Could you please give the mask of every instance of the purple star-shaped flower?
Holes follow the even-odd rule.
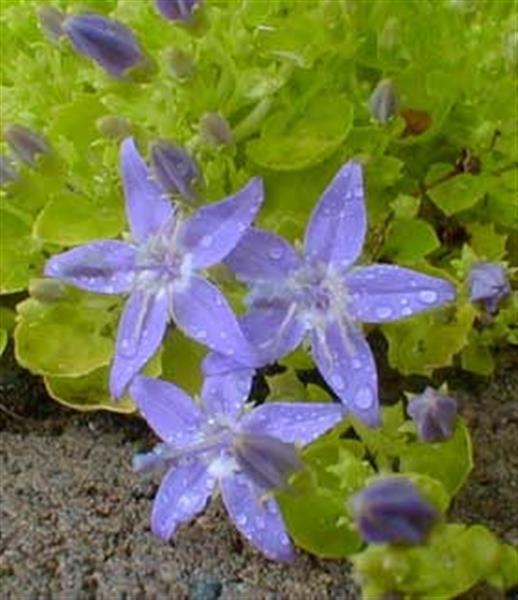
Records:
[[[250,286],[248,301],[250,312],[242,320],[242,329],[261,354],[263,363],[271,362],[295,349],[305,337],[309,335],[314,359],[326,381],[349,409],[365,422],[373,426],[379,423],[376,367],[371,351],[359,326],[360,322],[377,323],[397,320],[441,305],[454,299],[454,286],[448,281],[389,264],[375,264],[367,266],[353,266],[362,251],[367,227],[361,165],[351,161],[344,165],[326,190],[313,212],[306,230],[303,255],[299,255],[285,240],[269,232],[251,228],[225,261],[238,277]]]
[[[470,294],[470,300],[473,302],[481,302],[489,313],[496,313],[500,302],[510,293],[511,289],[505,270],[500,264],[492,262],[480,262],[473,265],[470,271],[468,278]]]
[[[206,346],[227,356],[238,355],[252,365],[254,352],[245,338],[230,306],[219,290],[196,272],[218,263],[234,248],[253,220],[263,200],[262,180],[255,178],[234,195],[222,201],[204,206],[187,219],[166,198],[164,191],[152,178],[132,139],[127,138],[121,146],[121,166],[126,202],[126,209],[131,235],[130,241],[106,240],[93,242],[77,247],[51,258],[46,264],[45,274],[86,290],[107,294],[130,294],[119,324],[114,361],[110,377],[110,389],[115,398],[120,397],[131,380],[157,350],[163,339],[168,322],[173,320],[183,332]]]
[[[345,411],[340,404],[288,403],[268,403],[250,411],[246,411],[245,402],[250,390],[253,373],[252,369],[241,369],[225,375],[206,378],[201,392],[202,406],[198,405],[181,389],[166,381],[137,376],[130,387],[130,393],[150,426],[163,441],[151,453],[136,455],[134,462],[136,469],[147,471],[156,467],[168,468],[154,502],[151,519],[152,531],[164,540],[170,539],[181,524],[189,521],[204,509],[216,486],[220,488],[226,509],[240,532],[269,558],[276,560],[292,560],[294,553],[278,505],[271,491],[286,486],[288,477],[302,465],[297,453],[297,445],[305,446],[342,420]]]

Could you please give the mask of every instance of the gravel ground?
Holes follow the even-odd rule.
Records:
[[[0,503],[0,599],[159,599],[164,598],[200,600],[225,599],[356,599],[360,597],[346,562],[318,560],[302,554],[293,565],[279,565],[266,560],[241,540],[227,520],[219,502],[215,502],[204,516],[181,530],[174,543],[164,544],[150,535],[148,519],[156,485],[133,474],[129,465],[133,452],[152,446],[153,438],[141,420],[103,413],[79,414],[62,408],[46,398],[40,386],[23,373],[3,375],[0,369],[0,472],[2,485]],[[454,505],[454,519],[470,523],[481,522],[509,541],[518,543],[518,455],[515,448],[518,437],[518,373],[510,361],[490,384],[459,379],[461,407],[472,428],[476,454],[476,471]],[[473,600],[491,600],[504,597],[496,591],[481,587],[468,595]]]

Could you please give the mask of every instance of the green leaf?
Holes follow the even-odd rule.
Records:
[[[2,328],[0,328],[0,356],[2,355],[7,345],[8,339],[8,334],[6,330]]]
[[[469,344],[462,350],[461,359],[462,368],[477,374],[485,376],[489,376],[494,371],[495,365],[491,349],[480,334],[473,330],[470,335],[469,340]]]
[[[432,201],[447,215],[451,215],[470,208],[476,204],[484,194],[486,182],[482,176],[475,176],[468,174],[460,174],[434,187],[427,192]]]
[[[268,396],[268,401],[286,401],[303,402],[307,397],[306,389],[304,385],[297,376],[293,369],[288,369],[283,373],[266,378],[270,392]]]
[[[455,495],[464,484],[473,467],[473,454],[471,441],[468,430],[462,420],[459,420],[453,435],[448,441],[433,443],[416,442],[408,445],[400,455],[400,468],[402,472],[417,473],[429,476],[441,482],[450,495]]]
[[[414,219],[397,219],[392,222],[387,232],[384,247],[384,254],[394,262],[411,265],[421,262],[425,256],[429,254],[438,248],[440,244],[434,229],[431,225],[420,219],[412,218]]]
[[[202,346],[186,336],[177,329],[175,329],[168,334],[163,345],[162,364],[162,374],[163,378],[171,381],[183,389],[194,397],[200,394],[202,384],[201,361],[206,353],[206,349]]]
[[[493,224],[470,223],[466,226],[470,235],[470,245],[480,260],[493,261],[499,261],[504,257],[506,250],[507,235],[498,233],[495,229]]]

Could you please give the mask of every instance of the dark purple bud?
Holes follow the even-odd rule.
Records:
[[[266,491],[287,488],[289,477],[296,471],[304,466],[293,444],[285,443],[276,438],[260,435],[244,434],[235,438],[234,447],[235,455],[243,471],[255,482],[257,486]]]
[[[13,164],[12,160],[8,157],[4,155],[0,155],[0,187],[10,182],[14,181],[18,179],[18,174]]]
[[[481,302],[489,313],[495,313],[501,300],[509,294],[511,290],[510,285],[503,267],[497,263],[485,262],[481,262],[474,265],[471,270],[468,279],[470,290],[470,300],[473,302]]]
[[[102,135],[108,138],[121,141],[125,138],[131,135],[131,127],[129,123],[125,118],[117,116],[107,116],[99,118],[96,122],[96,126]]]
[[[362,537],[369,543],[417,544],[423,542],[438,516],[434,507],[422,497],[417,489],[407,479],[394,477],[376,481],[369,485],[363,490],[352,497],[351,504],[353,515]]]
[[[113,76],[121,78],[131,69],[145,63],[145,58],[137,41],[131,30],[124,25],[118,22],[99,15],[89,14],[70,17],[64,21],[63,28],[77,51],[98,63],[105,70]]]
[[[385,124],[393,117],[397,114],[398,105],[396,93],[393,82],[389,79],[383,79],[378,84],[371,95],[368,102],[369,108],[373,117],[381,123]]]
[[[39,154],[50,154],[50,147],[47,141],[40,135],[34,132],[28,128],[17,124],[11,124],[5,130],[5,138],[12,152],[19,160],[32,166],[36,166],[37,158]]]
[[[58,43],[65,34],[62,26],[65,19],[64,13],[52,6],[43,6],[38,8],[37,12],[40,25],[47,38],[54,43]]]
[[[165,18],[174,21],[180,21],[187,22],[192,20],[195,8],[201,3],[201,0],[155,0],[155,4],[160,14]]]
[[[201,178],[198,166],[185,150],[180,147],[166,141],[160,140],[152,143],[150,154],[153,173],[158,181],[166,191],[172,194],[178,194],[190,201],[196,200],[196,198],[193,188],[195,184],[200,182]]]
[[[200,125],[200,133],[203,139],[209,143],[217,146],[222,145],[230,145],[232,142],[232,133],[228,122],[220,115],[216,113],[207,113],[201,118]]]
[[[179,79],[185,79],[191,76],[194,70],[194,65],[192,57],[187,53],[180,49],[176,48],[170,48],[165,51],[163,56],[168,72],[173,76]]]
[[[457,412],[457,404],[456,400],[428,386],[423,393],[412,397],[408,403],[407,412],[416,425],[419,439],[425,442],[439,442],[449,439],[453,433]]]
[[[60,300],[63,296],[66,289],[64,284],[60,281],[56,279],[46,278],[37,278],[30,280],[28,288],[30,296],[45,304],[51,304]]]

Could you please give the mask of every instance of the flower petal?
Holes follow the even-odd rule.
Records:
[[[263,366],[284,356],[298,347],[303,339],[305,332],[304,324],[298,316],[296,305],[288,305],[284,303],[280,303],[260,308],[255,308],[239,319],[243,332],[255,349],[259,359],[258,366]]]
[[[165,192],[152,178],[150,171],[138,151],[132,138],[126,138],[121,145],[121,168],[126,204],[127,217],[133,239],[137,242],[141,242],[150,235],[159,231],[173,219],[173,208]]]
[[[317,403],[280,402],[276,403],[263,404],[242,418],[241,427],[244,432],[274,437],[284,442],[305,445],[314,440],[341,421],[345,416],[344,407],[338,404],[330,403],[315,404]]]
[[[455,296],[455,287],[448,281],[394,265],[377,264],[354,269],[345,276],[345,284],[348,295],[348,310],[351,316],[359,321],[377,323],[397,320],[441,305],[454,300]]]
[[[314,210],[308,225],[305,238],[305,252],[312,261],[343,267],[347,267],[353,263],[361,253],[367,228],[361,164],[350,161],[342,167],[324,193]]]
[[[107,240],[94,242],[76,247],[53,257],[46,263],[44,272],[47,276],[56,278],[82,289],[99,293],[114,294],[128,292],[131,288],[135,275],[135,250],[128,244],[118,241]]]
[[[114,359],[110,375],[110,390],[114,398],[119,398],[132,379],[148,361],[158,349],[163,339],[169,318],[167,298],[165,294],[151,296],[137,289],[132,293],[127,302],[121,317],[119,325]]]
[[[231,518],[242,535],[252,544],[272,560],[285,561],[291,561],[296,557],[295,552],[287,533],[278,504],[274,498],[260,497],[260,492],[243,472],[221,479],[221,485],[223,501]]]
[[[203,413],[190,396],[181,389],[173,384],[159,379],[155,379],[137,375],[130,386],[130,394],[144,417],[150,426],[161,439],[167,443],[181,448],[189,444],[199,434],[199,430],[204,419]]]
[[[351,326],[345,328],[335,322],[328,325],[324,332],[314,331],[312,337],[312,354],[321,374],[346,407],[360,419],[370,426],[379,426],[379,414],[376,366],[370,348],[361,331]]]
[[[182,331],[204,345],[227,356],[234,356],[240,363],[253,365],[255,353],[246,339],[230,306],[218,288],[200,276],[191,276],[186,286],[174,288],[172,295],[172,310],[175,322]]]
[[[236,365],[236,370],[221,374],[206,377],[203,383],[201,394],[207,413],[216,417],[226,417],[233,420],[237,418],[241,411],[249,395],[251,389],[254,373],[253,369]]]
[[[243,236],[237,246],[226,258],[225,262],[239,279],[246,281],[284,279],[292,271],[300,266],[301,260],[289,243],[282,238],[269,232],[251,227]]]
[[[213,476],[209,473],[208,465],[197,461],[190,461],[171,468],[167,473],[162,481],[153,505],[151,520],[151,527],[154,534],[166,541],[173,536],[178,526],[189,521],[196,515],[203,511],[213,491],[215,481]]]
[[[233,250],[254,219],[263,201],[263,186],[261,178],[253,178],[240,190],[235,194],[224,200],[203,207],[182,224],[181,239],[185,252],[192,254],[192,264],[194,268],[204,268],[209,267],[219,262]]]

